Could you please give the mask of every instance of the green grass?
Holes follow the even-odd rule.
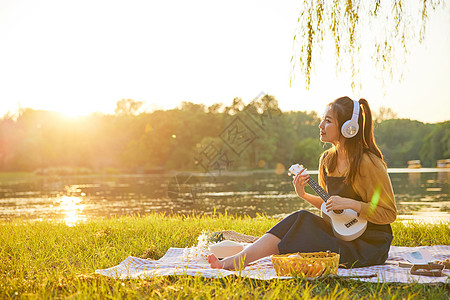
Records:
[[[198,299],[223,298],[263,298],[274,299],[287,298],[312,299],[448,299],[450,295],[450,285],[388,284],[367,283],[346,279],[336,279],[326,278],[309,281],[300,279],[261,281],[238,277],[230,277],[215,279],[186,276],[174,276],[135,280],[116,280],[94,274],[94,270],[114,266],[130,255],[146,258],[158,259],[171,247],[185,247],[195,245],[197,236],[205,229],[210,231],[225,230],[235,230],[246,234],[261,235],[278,221],[264,216],[254,218],[219,215],[208,217],[192,216],[166,216],[159,214],[153,214],[141,217],[124,217],[89,221],[69,227],[62,223],[50,222],[31,222],[19,220],[0,223],[0,298],[87,298],[91,299],[128,298],[194,298]],[[397,222],[392,225],[395,236],[393,245],[411,246],[445,244],[450,244],[450,221],[432,225],[423,223],[405,223]]]

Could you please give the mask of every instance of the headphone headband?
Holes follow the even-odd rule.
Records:
[[[354,100],[352,100],[354,104],[352,117],[352,119],[355,114],[357,119],[359,116],[360,107],[360,103],[358,101]]]

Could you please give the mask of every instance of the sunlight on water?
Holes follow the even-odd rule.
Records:
[[[140,175],[80,176],[50,177],[46,176],[0,181],[0,220],[11,220],[15,218],[56,220],[72,226],[81,221],[112,216],[133,215],[160,212],[171,214],[190,214],[194,212],[208,215],[214,212],[241,215],[255,216],[262,214],[277,217],[287,215],[296,210],[306,209],[318,213],[310,204],[298,198],[292,186],[292,179],[285,174],[277,175],[272,169],[259,171],[247,171],[223,172],[223,174],[177,173]],[[435,223],[442,219],[450,220],[450,169],[390,169],[389,173],[393,186],[397,207],[399,221],[416,220],[420,222]],[[317,179],[317,170],[308,170],[309,174]],[[314,192],[307,186],[309,193]]]
[[[84,204],[79,204],[83,201],[79,197],[75,197],[63,196],[57,201],[59,202],[61,211],[65,214],[65,218],[63,220],[68,226],[72,226],[76,224],[77,222],[86,220],[86,218],[81,216],[81,212],[82,212],[84,208]]]

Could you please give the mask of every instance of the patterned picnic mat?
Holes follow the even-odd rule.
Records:
[[[277,276],[269,257],[263,258],[249,265],[242,272],[234,271],[211,269],[206,262],[189,262],[183,261],[183,248],[170,248],[163,257],[158,260],[153,260],[143,259],[131,256],[127,258],[118,265],[107,269],[99,269],[94,273],[118,279],[145,278],[157,276],[182,275],[201,276],[211,278],[217,278],[232,275],[242,276],[255,279],[264,280],[268,280],[278,278],[291,278]],[[337,275],[342,276],[363,276],[376,274],[376,277],[366,278],[355,278],[355,279],[368,282],[389,282],[412,283],[450,283],[450,270],[443,269],[443,277],[433,277],[427,276],[411,275],[408,268],[399,267],[398,262],[405,262],[401,254],[421,250],[425,250],[429,252],[435,260],[441,260],[450,259],[450,246],[444,245],[436,245],[438,246],[414,247],[401,247],[391,246],[389,254],[388,261],[383,265],[360,268],[349,269],[339,268]]]

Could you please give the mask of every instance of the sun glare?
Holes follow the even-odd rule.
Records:
[[[69,226],[74,226],[77,222],[86,220],[86,218],[81,215],[81,213],[84,209],[84,205],[79,203],[83,201],[82,200],[81,198],[75,197],[62,196],[59,200],[60,207],[61,211],[67,216],[64,218],[64,222]]]
[[[66,107],[68,108],[57,109],[56,111],[60,113],[62,116],[70,118],[75,118],[89,115],[91,112],[85,108],[83,107],[76,108],[70,107]]]

